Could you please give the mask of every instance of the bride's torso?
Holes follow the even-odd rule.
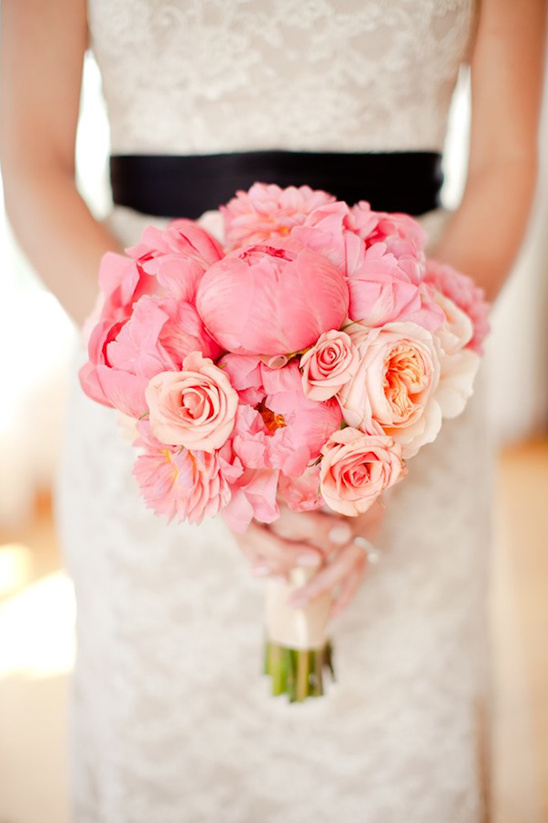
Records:
[[[88,0],[91,43],[100,67],[111,128],[112,153],[209,153],[275,148],[320,151],[442,150],[447,114],[460,63],[467,59],[474,27],[474,0],[137,0]]]

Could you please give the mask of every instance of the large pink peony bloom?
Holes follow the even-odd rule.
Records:
[[[249,374],[255,383],[258,400],[253,406],[242,404],[238,408],[233,435],[233,448],[245,465],[255,468],[264,468],[280,470],[286,475],[294,477],[301,475],[310,463],[318,458],[323,445],[331,433],[340,427],[342,414],[336,399],[325,402],[312,401],[304,395],[301,377],[297,363],[293,361],[280,370],[272,370],[263,364]],[[239,356],[229,355],[237,361]]]
[[[417,252],[421,252],[426,244],[427,234],[418,221],[409,215],[402,213],[373,212],[366,201],[360,201],[351,208],[351,217],[348,223],[352,231],[365,241],[367,247],[379,242],[396,244],[396,241],[405,241]]]
[[[318,458],[322,448],[331,433],[340,428],[342,421],[341,409],[335,399],[329,399],[324,402],[314,401],[305,396],[300,373],[296,363],[291,363],[286,369],[293,385],[286,386],[280,391],[267,395],[264,401],[265,415],[271,415],[277,426],[276,436],[271,441],[271,461],[286,474],[294,476],[301,475],[309,464]],[[280,463],[276,464],[276,458],[280,458]]]
[[[388,436],[366,434],[354,428],[348,427],[333,434],[323,448],[320,467],[321,492],[325,502],[335,511],[346,516],[355,516],[368,510],[382,492],[403,478],[405,470],[402,460],[401,447]]]
[[[157,514],[165,516],[170,520],[175,517],[193,523],[199,523],[206,517],[213,517],[228,504],[232,496],[231,485],[237,483],[244,471],[238,459],[233,456],[229,445],[211,454],[166,446],[154,437],[147,422],[143,421],[138,424],[139,437],[135,444],[139,451],[133,472],[147,506]]]
[[[193,221],[185,219],[173,220],[164,230],[149,226],[144,230],[139,244],[126,251],[137,262],[144,272],[157,278],[159,286],[178,299],[189,302],[193,302],[198,283],[206,269],[223,257],[222,247],[208,232]]]
[[[131,316],[133,304],[144,295],[154,293],[158,291],[156,278],[145,273],[130,259],[114,253],[106,253],[102,259],[99,272],[99,282],[102,299],[100,310],[100,317],[91,334],[88,344],[88,361],[80,371],[80,382],[85,393],[94,400],[104,405],[114,407],[131,416],[139,417],[146,409],[144,398],[144,390],[147,380],[139,375],[113,370],[108,356],[108,347],[116,338]]]
[[[449,266],[429,259],[425,276],[425,282],[433,286],[440,292],[455,303],[459,308],[467,314],[473,324],[473,337],[466,346],[481,355],[483,354],[483,343],[490,330],[489,318],[490,306],[486,300],[484,290],[477,286],[472,278]]]
[[[90,336],[88,347],[89,362],[79,371],[83,390],[97,402],[113,407],[130,416],[139,417],[147,410],[144,392],[150,378],[160,371],[178,369],[186,355],[195,350],[215,359],[221,354],[220,348],[208,334],[194,307],[187,300],[194,296],[198,279],[208,265],[206,256],[200,256],[193,245],[174,229],[163,232],[150,228],[143,233],[148,242],[134,248],[131,253],[143,252],[143,256],[133,259],[107,252],[101,263],[99,278],[102,297],[99,319]],[[187,261],[196,270],[192,275],[174,271],[170,254],[161,252],[154,258],[151,244],[154,239],[163,251],[168,247],[166,237],[175,245],[181,245],[177,259]],[[217,260],[220,247],[203,231],[194,232],[187,230],[196,242],[201,241],[203,255],[207,253],[212,261]],[[159,261],[164,261],[167,269],[158,269]]]
[[[185,357],[181,371],[162,371],[151,379],[146,389],[146,398],[150,413],[151,430],[157,439],[169,445],[181,445],[187,448],[212,452],[224,445],[233,430],[238,402],[238,396],[224,372],[197,351]]]
[[[371,329],[361,324],[352,324],[347,330],[360,355],[360,365],[354,379],[343,386],[338,396],[346,423],[369,433],[382,430],[402,445],[404,457],[412,457],[422,445],[435,439],[441,426],[442,416],[436,397],[440,374],[440,352],[431,332],[413,323],[393,323],[379,329]]]
[[[348,269],[348,281],[350,296],[349,317],[368,326],[382,326],[387,323],[396,322],[414,322],[431,331],[441,326],[444,321],[444,314],[437,304],[433,301],[421,282],[423,271],[423,260],[409,247],[404,248],[399,257],[389,250],[386,244],[379,242],[361,251],[357,250]]]
[[[273,239],[287,236],[294,226],[302,224],[309,213],[319,206],[335,200],[334,196],[322,191],[315,191],[307,186],[282,188],[273,184],[255,183],[247,192],[241,191],[221,209],[225,224],[226,240],[228,247],[234,247],[265,242]]]
[[[230,352],[273,356],[290,354],[306,348],[313,344],[324,331],[339,328],[348,312],[348,289],[343,275],[324,257],[298,244],[290,242],[286,244],[250,246],[231,253],[210,268],[200,281],[197,294],[197,308],[207,328],[218,343]]]

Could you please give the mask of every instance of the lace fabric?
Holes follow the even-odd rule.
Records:
[[[111,124],[112,154],[169,152],[185,154],[276,148],[299,150],[367,151],[440,150],[443,146],[447,112],[460,62],[467,57],[473,26],[473,0],[269,0],[134,0],[130,5],[120,0],[89,0],[91,42],[100,67]]]
[[[463,416],[446,424],[437,441],[411,460],[408,479],[392,491],[381,538],[382,562],[370,571],[356,599],[333,627],[338,682],[329,686],[327,696],[295,707],[268,695],[268,683],[261,675],[263,584],[253,579],[230,534],[218,518],[199,527],[164,523],[144,508],[131,475],[133,451],[119,430],[115,413],[88,400],[74,384],[58,498],[61,535],[78,598],[78,656],[74,687],[73,787],[76,823],[311,823],[478,823],[482,818],[477,709],[485,694],[485,598],[490,537],[490,454],[482,382]],[[448,0],[333,1],[186,0],[177,2],[90,0],[92,39],[102,68],[116,151],[208,151],[278,146],[301,149],[438,148],[443,138],[447,104],[460,59],[468,47],[473,15],[471,3]],[[111,226],[125,244],[132,244],[150,218],[119,208],[111,215]],[[439,229],[444,214],[434,212],[424,222]]]

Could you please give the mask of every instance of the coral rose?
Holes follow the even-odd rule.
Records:
[[[322,334],[317,343],[302,356],[300,362],[304,393],[310,400],[323,401],[335,396],[341,387],[355,375],[358,365],[358,353],[349,336],[341,331],[332,330]]]
[[[224,444],[232,432],[238,405],[238,396],[224,372],[197,351],[185,358],[181,372],[162,372],[153,377],[146,388],[146,399],[149,407],[151,429],[156,438],[162,442],[173,446],[178,445],[191,449],[213,452]]]
[[[404,476],[405,470],[402,461],[401,447],[388,436],[366,434],[350,426],[340,431],[333,433],[322,450],[322,459],[320,465],[320,486],[323,499],[335,511],[346,516],[355,516],[368,510],[382,492],[399,481]]]
[[[348,305],[348,288],[344,277],[338,269],[321,255],[291,241],[285,244],[250,246],[228,254],[224,259],[210,267],[199,283],[197,295],[197,308],[207,328],[216,341],[227,350],[236,353],[274,356],[294,353],[313,345],[324,331],[338,328],[347,315]]]

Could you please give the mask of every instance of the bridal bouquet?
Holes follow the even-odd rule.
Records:
[[[222,226],[216,237],[199,222],[177,219],[161,230],[149,226],[126,256],[108,253],[100,269],[101,302],[98,320],[89,339],[89,360],[81,371],[82,387],[91,398],[135,420],[135,476],[146,504],[158,514],[194,523],[220,513],[234,530],[244,531],[252,518],[267,524],[277,519],[281,502],[296,512],[326,507],[341,515],[354,516],[366,511],[379,496],[405,476],[407,460],[437,436],[443,419],[458,416],[470,395],[488,325],[484,294],[464,274],[424,258],[425,233],[417,222],[407,215],[374,212],[365,201],[351,207],[320,190],[256,184],[221,208]],[[311,572],[297,569],[290,584],[271,582],[267,600],[268,630],[266,670],[273,678],[274,693],[287,693],[293,701],[322,693],[322,669],[331,662],[326,636],[329,602],[315,602],[298,614],[300,635],[286,603],[289,591]]]

